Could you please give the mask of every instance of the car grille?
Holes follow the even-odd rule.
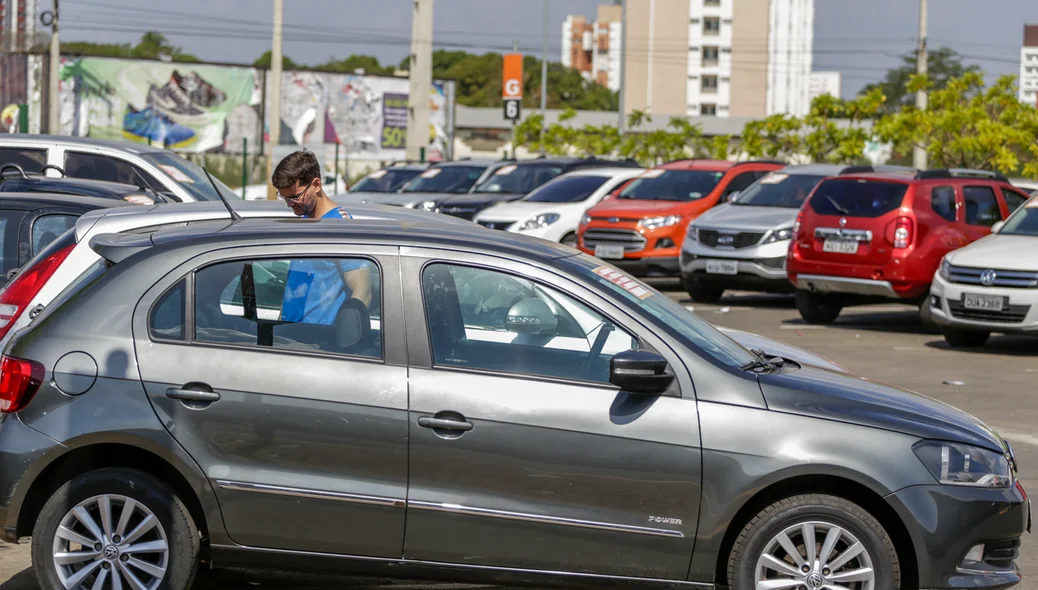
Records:
[[[478,213],[481,209],[474,206],[449,206],[441,208],[441,213],[468,220],[472,220],[476,213]]]
[[[632,252],[639,251],[645,248],[646,240],[641,234],[634,230],[618,229],[596,228],[585,230],[582,238],[584,247],[591,249],[598,245],[623,245],[626,252]]]
[[[1030,305],[1006,305],[1002,311],[997,311],[966,309],[960,301],[948,299],[947,303],[952,316],[959,319],[1000,323],[1022,323],[1030,309]]]
[[[516,221],[478,221],[477,223],[482,226],[491,229],[504,230]]]
[[[716,230],[702,229],[698,229],[698,240],[703,244],[710,247],[727,246],[737,248],[743,248],[755,245],[763,238],[764,233],[748,232],[721,232]],[[726,241],[730,236],[731,242],[722,243],[722,235]]]
[[[951,266],[949,270],[949,281],[953,283],[1011,288],[1033,288],[1038,287],[1038,272],[975,268],[955,266]],[[990,270],[995,274],[993,281],[986,283],[982,281],[982,275]]]

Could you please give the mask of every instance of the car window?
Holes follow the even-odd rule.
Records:
[[[939,186],[933,188],[931,192],[931,206],[934,212],[943,218],[949,221],[956,221],[956,197],[954,187],[948,186]]]
[[[795,174],[788,174],[775,172],[766,175],[740,194],[734,205],[793,208],[800,208],[811,192],[824,177],[819,175]]]
[[[44,248],[67,231],[75,227],[78,216],[66,214],[44,215],[33,222],[31,233],[32,237],[32,251],[33,255],[37,254]]]
[[[972,225],[990,227],[1003,218],[992,187],[983,186],[968,186],[963,188],[966,216],[966,223]]]
[[[47,155],[46,150],[39,149],[17,148],[0,148],[0,169],[5,165],[13,164],[21,167],[25,173],[40,173],[47,160]]]
[[[906,183],[853,179],[828,179],[821,182],[809,200],[809,205],[814,212],[823,215],[843,216],[872,218],[881,216],[900,207],[908,187]]]
[[[999,231],[999,235],[1014,235],[1038,237],[1038,200],[1018,209],[1008,218],[1004,227]]]
[[[194,339],[199,342],[256,346],[295,350],[329,352],[381,359],[380,275],[377,265],[368,260],[357,258],[298,258],[300,259],[239,261],[216,264],[196,271],[194,306],[195,322]],[[371,301],[368,305],[356,298],[342,275],[365,279],[371,284]]]
[[[688,170],[672,170],[656,168],[645,172],[624,188],[617,197],[621,199],[650,200],[687,201],[700,199],[711,193],[725,173],[718,171]]]
[[[225,198],[231,200],[242,200],[241,195],[232,190],[215,176],[212,183],[201,167],[171,152],[160,151],[143,153],[141,157],[160,170],[170,179],[186,191],[197,201],[219,201],[221,194]],[[219,195],[213,187],[214,181],[220,193]],[[158,190],[169,190],[163,187]],[[138,185],[137,181],[130,184]]]
[[[724,190],[722,197],[723,199],[733,192],[738,191],[743,191],[752,185],[763,173],[755,171],[740,173],[732,179]]]
[[[504,193],[527,194],[559,175],[563,172],[563,167],[558,165],[544,164],[531,164],[520,166],[510,164],[497,169],[491,176],[476,187],[473,192],[480,193]]]
[[[373,172],[353,186],[348,192],[352,193],[359,192],[392,193],[396,192],[422,172],[422,170],[412,169],[384,169]]]
[[[449,193],[455,193],[459,194],[468,192],[485,171],[485,167],[471,166],[447,166],[431,168],[421,173],[404,187],[402,192]]]
[[[426,313],[436,365],[584,381],[608,383],[611,357],[620,352],[638,348],[638,341],[599,313],[554,288],[499,271],[438,263],[426,268],[422,276]]]
[[[562,176],[548,182],[531,193],[525,200],[531,202],[574,203],[584,201],[597,191],[609,178],[604,176],[588,175]]]
[[[1011,214],[1030,198],[1020,192],[1002,187],[1001,191],[1008,208],[1009,214]]]
[[[73,178],[88,179],[122,183],[136,186],[140,184],[133,166],[126,161],[97,154],[69,151],[66,152],[65,169],[66,176]]]
[[[155,305],[152,310],[149,319],[149,331],[153,339],[184,341],[186,337],[186,280],[181,280],[177,285],[165,293]]]
[[[12,210],[0,210],[0,244],[2,244],[2,260],[0,260],[0,279],[6,280],[7,273],[19,267],[20,250],[19,237],[19,227],[26,214],[24,211]]]

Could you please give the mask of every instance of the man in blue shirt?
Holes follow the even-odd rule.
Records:
[[[359,300],[366,308],[371,304],[371,262],[358,259],[295,259],[290,262],[282,308],[281,321],[329,325],[334,324],[336,316],[345,301],[351,298]],[[351,215],[333,202],[323,190],[320,164],[312,152],[301,150],[289,155],[277,165],[271,180],[279,195],[297,216],[318,219],[352,219]]]

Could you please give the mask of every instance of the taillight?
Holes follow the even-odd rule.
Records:
[[[1022,496],[1025,502],[1028,498],[1027,494],[1022,484],[1018,479],[1015,486]]]
[[[38,362],[3,356],[0,360],[0,413],[12,413],[17,412],[26,407],[37,391],[44,378],[45,368]]]
[[[798,213],[798,214],[793,227],[793,233],[794,241],[799,241],[801,238],[802,216],[802,213]]]
[[[895,224],[894,238],[893,243],[895,249],[908,248],[912,243],[914,236],[914,223],[911,217],[899,217]]]
[[[5,337],[17,319],[75,247],[75,243],[55,252],[41,260],[33,266],[22,271],[0,294],[0,338]]]

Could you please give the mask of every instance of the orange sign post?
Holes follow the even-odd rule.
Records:
[[[519,53],[511,53],[503,56],[502,96],[504,105],[504,119],[515,121],[520,118],[523,93],[523,55]]]

